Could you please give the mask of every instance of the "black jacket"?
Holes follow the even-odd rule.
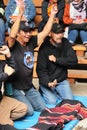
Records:
[[[8,74],[4,72],[4,68],[6,64],[7,64],[16,70],[16,65],[13,57],[11,56],[12,57],[8,58],[4,61],[5,60],[0,60],[0,101],[2,97],[1,89],[2,85],[3,80],[4,81],[7,81],[8,77]]]
[[[56,47],[51,44],[48,37],[47,39],[46,37],[46,39],[42,45],[41,45],[38,56],[37,64],[37,68],[36,68],[39,79],[40,84],[47,86],[49,82],[51,82],[56,79],[57,79],[57,81],[58,83],[66,79],[67,77],[67,70],[68,66],[77,64],[77,57],[73,49],[72,48],[71,44],[69,43],[67,39],[63,38],[62,43],[62,44],[61,48]],[[57,59],[56,63],[49,61],[48,56],[50,55],[54,55]]]

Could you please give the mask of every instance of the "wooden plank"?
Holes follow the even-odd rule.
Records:
[[[69,68],[68,72],[68,76],[69,78],[73,78],[86,79],[87,77],[87,70],[70,70]]]
[[[37,28],[40,22],[41,20],[42,22],[42,16],[40,15],[36,15],[34,20]]]
[[[77,44],[77,45],[72,46],[75,51],[86,51],[86,50],[85,46],[81,44]]]
[[[37,65],[35,61],[34,65],[33,74],[33,78],[38,78],[36,71],[36,65]]]
[[[34,61],[37,62],[38,52],[34,52]]]
[[[3,0],[5,7],[8,3],[8,0]]]
[[[78,57],[78,64],[87,64],[87,59],[86,59],[83,57]]]
[[[42,11],[41,7],[39,8],[40,7],[36,7],[36,14],[39,15],[37,14],[42,15]]]
[[[66,80],[68,80],[70,84],[74,84],[75,83],[75,79],[73,78],[69,78]]]
[[[83,57],[86,50],[85,46],[82,44],[79,44],[72,46],[75,51],[76,51],[76,55],[79,56]]]
[[[41,6],[42,5],[42,1],[44,0],[33,0],[34,5],[37,6]]]

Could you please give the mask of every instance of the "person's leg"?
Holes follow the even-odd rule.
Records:
[[[73,99],[73,94],[71,89],[70,86],[69,82],[66,80],[63,81],[58,84],[59,85],[55,87],[57,88],[55,88],[59,95],[62,99]]]
[[[27,105],[22,102],[19,101],[13,98],[10,98],[9,101],[12,102],[10,106],[11,106],[12,110],[11,111],[10,118],[13,120],[15,120],[25,116],[27,113],[28,109]],[[13,102],[14,102],[14,103],[13,104]]]
[[[20,90],[13,89],[13,96],[12,97],[22,102],[27,105],[28,109],[27,115],[33,115],[34,114],[34,110],[30,102],[24,94],[24,92]]]
[[[53,89],[51,90],[46,88],[45,86],[41,85],[40,86],[41,93],[44,99],[47,104],[54,104],[55,105],[57,103],[58,97],[56,92],[55,89]]]
[[[17,130],[17,129],[10,125],[6,124],[7,125],[1,125],[0,123],[0,130]]]
[[[29,91],[26,92],[26,96],[28,100],[29,100],[32,105],[34,109],[34,110],[39,111],[41,111],[46,108],[46,106],[39,92],[39,91],[32,87]]]
[[[14,124],[12,120],[18,119],[24,116],[27,112],[27,106],[23,103],[20,102],[15,99],[5,96],[4,96],[1,101],[0,104],[0,123],[3,124],[8,124],[13,125]]]
[[[5,98],[4,96],[0,102],[0,124],[6,125],[4,124],[14,125],[14,124],[10,117],[11,108],[10,107],[10,102],[8,102],[9,100],[9,98],[5,96]]]
[[[84,30],[80,31],[80,36],[84,45],[85,45],[86,49],[85,53],[85,57],[87,60],[87,31],[82,31]]]
[[[83,44],[87,44],[87,31],[82,30],[81,32],[80,30],[80,36],[83,43]]]
[[[76,30],[69,30],[68,38],[69,42],[73,45],[75,43],[76,39],[78,36],[78,31]]]
[[[6,27],[5,29],[5,24],[3,20],[3,19],[0,18],[0,45],[2,45],[5,41],[5,31]]]

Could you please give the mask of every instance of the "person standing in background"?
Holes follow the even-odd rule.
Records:
[[[65,0],[43,0],[42,3],[42,20],[39,24],[38,29],[39,32],[42,31],[43,28],[47,22],[50,15],[52,6],[53,4],[57,4],[58,11],[56,15],[55,14],[54,22],[60,23],[64,28],[63,17],[65,5]]]
[[[27,21],[31,27],[35,27],[34,19],[36,15],[36,9],[32,0],[9,0],[9,1],[6,7],[5,14],[7,22],[6,21],[6,26],[7,28],[12,26],[12,25],[15,21],[17,17],[17,16],[19,13],[19,8],[21,4],[22,6],[22,3],[25,7],[24,13],[21,19],[23,21]]]

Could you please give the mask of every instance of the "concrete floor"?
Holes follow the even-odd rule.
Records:
[[[71,83],[71,88],[74,94],[77,95],[83,96],[87,96],[87,83],[76,82],[76,83],[72,85]]]
[[[71,84],[71,88],[75,96],[76,95],[83,96],[87,96],[87,82],[85,83],[75,81],[77,82],[75,84]],[[33,79],[33,82],[36,88],[38,89],[39,85],[38,83],[38,79]]]

